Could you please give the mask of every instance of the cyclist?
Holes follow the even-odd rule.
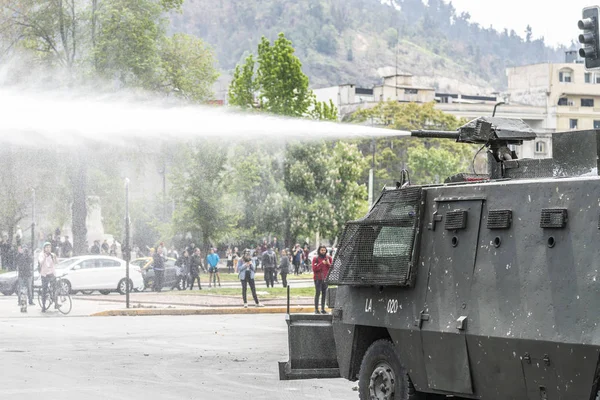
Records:
[[[44,242],[43,252],[39,253],[38,262],[38,268],[41,276],[42,284],[42,312],[46,312],[45,300],[49,289],[52,296],[52,301],[54,302],[56,310],[60,307],[57,303],[56,298],[56,285],[55,266],[57,263],[57,256],[51,252],[52,246],[50,242]]]

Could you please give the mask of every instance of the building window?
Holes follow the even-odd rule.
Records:
[[[577,119],[570,119],[570,129],[577,129],[578,121]]]
[[[594,99],[586,99],[582,98],[581,101],[581,106],[584,107],[594,107]]]
[[[535,153],[545,153],[546,151],[546,147],[545,142],[541,141],[537,141],[535,144]]]
[[[571,83],[572,81],[572,70],[564,70],[559,72],[559,81],[562,82],[567,83]]]
[[[568,104],[568,99],[566,98],[559,98],[558,103],[559,106],[567,106]]]
[[[584,74],[584,79],[585,83],[592,83],[591,80],[591,72],[590,74],[589,72]]]
[[[418,94],[418,90],[416,89],[405,89],[404,92],[406,94]]]
[[[596,129],[600,129],[600,120],[594,120],[593,125],[595,130]]]

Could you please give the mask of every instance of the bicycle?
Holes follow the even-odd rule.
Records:
[[[38,288],[37,302],[43,311],[48,310],[56,298],[57,310],[64,315],[68,315],[72,308],[72,300],[67,285],[63,285],[61,279],[57,278],[53,283],[49,285],[48,290],[46,294],[46,298],[43,298],[43,287]]]

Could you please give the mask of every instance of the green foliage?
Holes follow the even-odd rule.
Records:
[[[338,33],[333,25],[326,25],[322,30],[321,34],[316,38],[315,49],[320,53],[332,56],[336,54],[338,49],[337,40]]]
[[[254,94],[256,87],[254,80],[254,69],[255,63],[253,55],[249,55],[242,66],[238,65],[236,66],[228,92],[229,104],[235,106],[246,108],[250,108],[254,107]]]
[[[286,150],[284,183],[290,197],[286,208],[290,238],[309,237],[318,232],[324,237],[332,240],[340,234],[344,223],[364,213],[366,206],[366,186],[358,183],[366,165],[366,161],[356,145],[338,141],[332,147],[330,143],[322,142],[313,144],[292,145]]]
[[[264,36],[258,46],[258,62],[259,66],[257,70],[256,82],[259,92],[259,98],[262,108],[270,112],[281,115],[299,117],[305,115],[312,101],[312,93],[308,88],[309,82],[307,77],[302,71],[300,60],[294,54],[294,49],[291,42],[285,38],[285,34],[281,33],[272,45]]]
[[[409,169],[412,183],[416,184],[437,183],[442,182],[447,177],[460,172],[467,172],[471,170],[471,162],[477,147],[471,145],[461,144],[445,139],[386,138],[377,141],[376,163],[377,167],[376,174],[378,180],[391,184],[400,177],[400,172],[404,167]],[[371,122],[375,125],[382,125],[391,129],[406,130],[428,129],[452,131],[467,122],[434,108],[434,103],[421,104],[413,103],[399,103],[390,101],[379,103],[375,108],[358,110],[353,116],[353,121],[358,122]]]
[[[98,32],[94,53],[96,70],[103,77],[117,80],[124,86],[139,86],[149,89],[155,87],[157,78],[157,69],[161,62],[159,51],[160,41],[165,35],[164,21],[162,15],[163,9],[162,4],[153,1],[143,0],[110,0],[104,4],[97,16],[100,28]]]
[[[311,111],[311,115],[313,119],[319,120],[323,120],[338,121],[338,109],[330,98],[329,103],[325,102],[320,102],[315,100],[313,104],[313,108]]]
[[[203,102],[210,99],[212,95],[212,86],[218,77],[212,50],[201,39],[185,34],[177,34],[165,39],[160,50],[162,91],[176,92],[186,99],[196,102]]]
[[[394,28],[391,27],[386,29],[383,33],[383,37],[386,42],[388,46],[388,48],[393,49],[395,48],[398,42],[399,38],[398,31]]]

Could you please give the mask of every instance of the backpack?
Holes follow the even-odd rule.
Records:
[[[275,267],[276,263],[276,259],[275,258],[274,253],[270,253],[268,252],[264,254],[263,259],[263,267],[266,268]]]

